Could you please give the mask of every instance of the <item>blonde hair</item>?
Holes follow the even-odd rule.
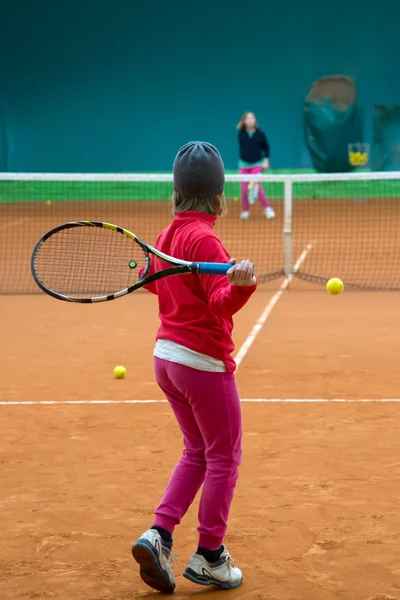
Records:
[[[224,193],[218,194],[208,197],[186,197],[179,193],[174,191],[172,198],[172,209],[173,215],[177,215],[179,213],[190,211],[200,212],[212,215],[224,216],[228,210]]]
[[[243,113],[239,122],[236,127],[237,130],[241,130],[245,128],[246,127],[245,122],[246,117],[250,114],[253,114],[255,118],[255,127],[258,128],[258,122],[255,113],[252,111],[247,111]]]

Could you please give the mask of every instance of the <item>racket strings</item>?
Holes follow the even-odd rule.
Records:
[[[74,298],[90,298],[114,294],[136,283],[141,269],[147,265],[147,254],[135,241],[120,233],[113,230],[95,227],[80,226],[62,230],[51,236],[41,245],[35,258],[35,269],[38,277],[45,287],[60,294]]]

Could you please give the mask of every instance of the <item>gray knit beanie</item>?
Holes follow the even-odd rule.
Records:
[[[206,142],[189,142],[180,149],[175,159],[173,167],[174,185],[174,190],[186,197],[209,197],[223,192],[225,179],[223,162],[219,151],[213,146]]]

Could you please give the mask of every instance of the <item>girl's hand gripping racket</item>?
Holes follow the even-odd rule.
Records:
[[[219,275],[225,275],[233,264],[190,262],[168,256],[142,241],[136,235],[121,227],[104,222],[88,221],[78,221],[63,224],[47,232],[36,244],[31,257],[31,271],[36,284],[45,292],[51,296],[64,301],[86,303],[108,301],[123,296],[164,277],[187,273]],[[152,254],[171,266],[149,275]]]

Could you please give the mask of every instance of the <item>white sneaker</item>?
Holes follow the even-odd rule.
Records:
[[[175,588],[175,583],[171,565],[172,562],[178,562],[171,551],[171,547],[163,541],[158,531],[149,528],[132,547],[132,554],[137,563],[140,565],[140,575],[143,581],[150,587],[158,591],[165,593],[172,593]]]
[[[222,589],[231,589],[240,586],[243,580],[243,575],[240,569],[234,566],[234,563],[225,546],[219,560],[214,563],[208,563],[204,557],[196,553],[192,555],[183,574],[185,578],[197,584],[206,586],[213,585],[220,587]]]
[[[249,211],[242,211],[240,215],[240,218],[241,220],[245,220],[249,219]]]
[[[269,206],[265,208],[265,217],[269,220],[275,218],[275,213],[274,209],[270,206]]]

